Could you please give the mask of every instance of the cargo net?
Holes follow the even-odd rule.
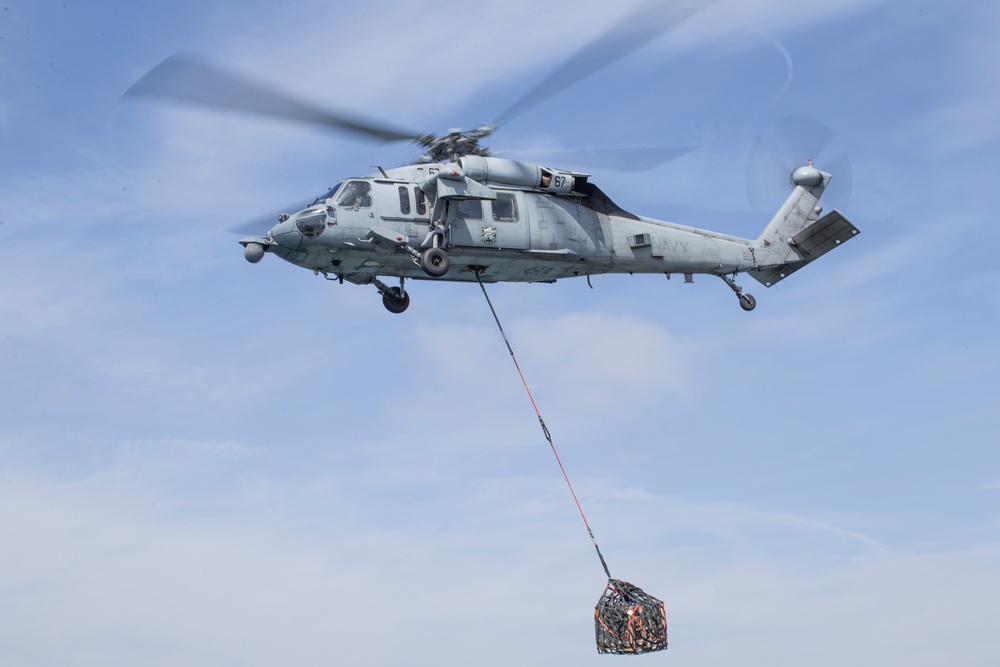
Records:
[[[667,629],[663,602],[629,583],[614,579],[610,579],[595,609],[595,625],[597,649],[600,654],[639,654],[667,649]]]

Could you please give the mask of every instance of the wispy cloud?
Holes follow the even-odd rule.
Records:
[[[120,665],[140,658],[150,665],[208,657],[260,665],[290,654],[305,662],[336,647],[339,659],[391,665],[400,655],[395,646],[413,647],[446,625],[456,637],[449,647],[474,652],[485,640],[496,649],[480,658],[484,665],[508,664],[513,650],[529,653],[531,663],[554,658],[552,643],[579,662],[595,661],[588,613],[600,590],[599,571],[583,540],[554,524],[548,537],[518,538],[517,526],[525,514],[491,515],[494,535],[481,535],[460,506],[445,524],[432,518],[406,529],[356,531],[349,518],[349,506],[328,515],[322,524],[299,527],[257,516],[241,521],[169,517],[160,510],[155,494],[138,499],[117,488],[60,487],[7,476],[1,486],[4,529],[18,539],[19,549],[1,554],[5,595],[4,634],[9,656],[24,660],[60,660],[67,652]],[[963,657],[975,662],[990,648],[981,641],[992,603],[985,596],[973,601],[959,592],[978,580],[978,591],[997,576],[994,550],[927,555],[887,552],[860,535],[802,517],[687,504],[668,506],[694,530],[714,531],[721,520],[739,533],[754,526],[825,535],[830,542],[855,541],[863,548],[856,558],[836,564],[801,562],[786,568],[797,547],[727,563],[637,546],[614,554],[616,572],[666,599],[676,652],[693,659],[716,660],[729,651],[719,637],[737,638],[744,651],[767,652],[779,665],[794,662],[836,625],[856,639],[840,644],[816,664],[834,664],[891,646],[914,659],[934,647],[908,633],[911,628],[936,623],[937,636],[960,642]],[[380,642],[371,615],[358,613],[357,600],[367,600],[370,613],[392,609],[394,642]],[[629,496],[630,507],[648,512],[653,503]],[[34,624],[31,609],[45,609],[46,625]],[[417,664],[441,660],[440,651],[429,651]],[[508,640],[512,634],[520,637],[515,650]],[[55,627],[62,642],[52,642]]]

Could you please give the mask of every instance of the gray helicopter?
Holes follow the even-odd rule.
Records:
[[[743,310],[754,310],[757,301],[734,281],[743,273],[770,287],[859,233],[852,223],[837,209],[823,215],[819,202],[832,177],[809,162],[789,173],[791,193],[756,239],[742,238],[636,215],[620,208],[584,173],[494,156],[479,142],[512,118],[657,36],[687,15],[667,15],[665,24],[654,24],[639,11],[589,45],[525,95],[495,122],[470,131],[452,130],[442,136],[419,134],[320,108],[220,70],[195,57],[174,54],[148,73],[128,90],[125,97],[155,97],[210,107],[248,112],[346,131],[383,141],[412,141],[427,150],[412,163],[341,182],[300,211],[281,215],[268,233],[241,239],[247,261],[257,263],[269,253],[330,280],[375,286],[389,312],[402,314],[411,302],[406,279],[476,282],[554,282],[559,279],[613,273],[683,275],[686,283],[696,274],[717,275],[735,293]],[[665,149],[664,160],[685,152]]]
[[[246,260],[258,263],[268,252],[329,279],[376,286],[388,311],[401,314],[411,301],[404,287],[406,278],[482,282],[554,282],[558,279],[612,273],[682,274],[689,283],[695,274],[718,275],[735,293],[743,310],[752,310],[757,302],[733,280],[743,272],[769,287],[859,232],[838,210],[822,215],[818,202],[831,177],[810,164],[792,172],[793,191],[757,239],[745,239],[634,215],[618,207],[584,174],[494,157],[466,154],[446,163],[415,164],[343,181],[297,214],[283,215],[266,236],[242,238]],[[398,277],[399,286],[388,286],[380,277]]]

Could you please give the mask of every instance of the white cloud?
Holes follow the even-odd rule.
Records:
[[[656,323],[634,316],[625,316],[599,312],[561,314],[548,318],[535,316],[521,318],[511,326],[514,335],[518,335],[526,355],[538,372],[561,379],[562,389],[573,394],[574,401],[580,401],[583,408],[601,406],[612,411],[622,410],[630,406],[643,407],[658,403],[667,395],[677,396],[688,392],[696,385],[687,360],[694,347],[678,339]]]
[[[546,664],[557,658],[597,664],[589,612],[601,589],[600,569],[580,526],[566,523],[571,516],[543,508],[545,532],[518,529],[535,510],[474,516],[483,507],[517,506],[517,500],[503,492],[483,495],[470,508],[452,507],[451,516],[434,514],[400,530],[360,524],[350,519],[351,509],[367,502],[362,496],[330,508],[322,522],[299,526],[258,513],[236,521],[172,516],[161,509],[170,499],[108,482],[59,486],[7,475],[0,484],[0,524],[18,547],[0,552],[0,583],[6,592],[1,633],[8,659],[42,665],[82,659],[109,665],[214,661],[253,665],[285,660],[308,663],[335,653],[340,662],[446,664],[475,654],[478,665],[507,665],[515,655],[527,664]],[[821,551],[836,553],[854,534],[805,517],[772,515],[733,507],[669,503],[660,498],[631,495],[597,514],[628,518],[628,532],[660,513],[667,524],[655,546],[637,541],[624,550],[611,539],[602,544],[614,573],[665,599],[671,630],[670,656],[703,664],[728,664],[735,652],[766,664],[881,664],[892,657],[913,665],[938,664],[945,654],[969,664],[987,664],[995,648],[988,626],[998,609],[988,593],[999,583],[995,548],[936,554],[913,554],[863,547],[849,559],[828,561]],[[727,562],[671,548],[672,534],[685,523],[690,530],[714,531],[728,524],[724,542],[753,544],[753,532],[781,527],[774,550]],[[816,550],[801,551],[795,535],[825,534]],[[506,493],[524,494],[529,489],[517,482]],[[493,530],[481,531],[479,521],[489,521]]]
[[[938,67],[949,70],[949,84],[955,88],[942,95],[939,106],[917,125],[909,127],[914,136],[942,158],[976,154],[983,150],[994,150],[1000,133],[996,120],[1000,113],[1000,71],[986,63],[995,63],[1000,56],[1000,47],[995,38],[1000,18],[994,6],[983,5],[966,8],[968,12],[959,23],[963,32],[963,39],[949,46],[942,54]]]
[[[659,325],[639,317],[594,310],[587,313],[551,312],[547,317],[527,316],[509,308],[508,295],[499,295],[494,303],[527,385],[544,418],[549,419],[554,435],[575,433],[595,410],[625,422],[667,400],[677,403],[700,391],[700,385],[692,370],[696,347],[670,334]],[[447,400],[448,410],[476,416],[476,424],[499,422],[518,433],[510,441],[541,439],[522,382],[500,335],[482,303],[484,321],[473,327],[452,321],[420,325],[420,348],[434,359],[435,379],[426,387],[454,387]]]

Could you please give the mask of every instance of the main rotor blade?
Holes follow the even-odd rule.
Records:
[[[257,215],[226,228],[227,232],[240,234],[244,236],[265,236],[271,228],[279,222],[279,215],[292,215],[301,211],[310,205],[310,202],[302,200],[266,214]]]
[[[545,149],[529,151],[497,151],[497,156],[515,159],[522,155],[529,156],[533,160],[544,160],[552,166],[568,167],[600,168],[618,171],[637,172],[644,172],[681,157],[694,150],[695,147],[644,147],[633,147]]]
[[[382,123],[356,118],[344,113],[324,110],[280,92],[221,71],[195,57],[178,53],[169,57],[145,75],[126,91],[122,98],[153,97],[220,109],[228,109],[348,131],[385,141],[411,141],[417,139],[418,133],[392,127]]]
[[[524,113],[564,90],[639,49],[712,3],[703,1],[687,0],[665,3],[660,0],[644,0],[625,18],[579,50],[545,79],[530,90],[504,112],[493,124],[497,127]]]

